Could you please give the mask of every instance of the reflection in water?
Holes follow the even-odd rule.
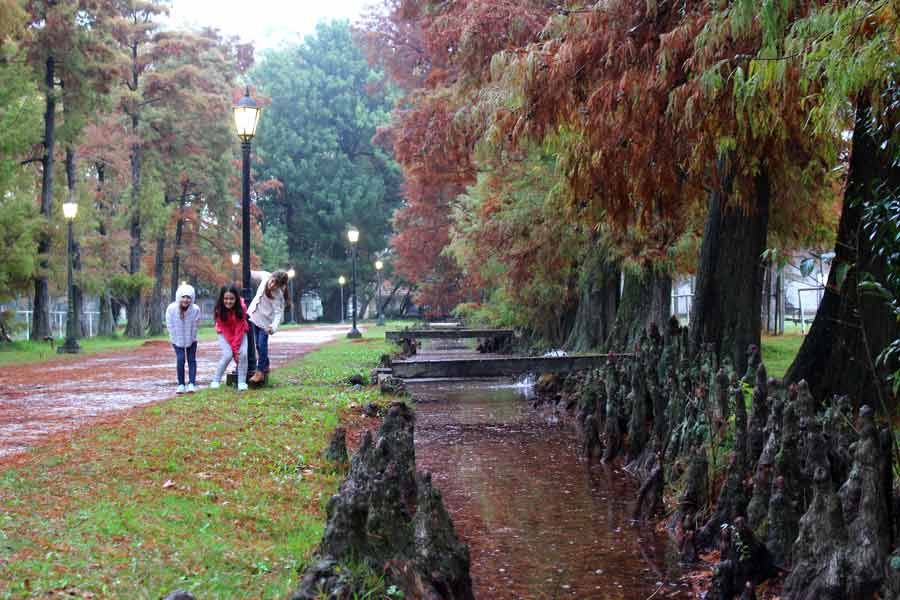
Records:
[[[594,598],[606,600],[646,599],[663,583],[667,584],[656,597],[674,598],[669,584],[679,575],[667,538],[648,528],[635,527],[629,520],[630,501],[635,497],[635,483],[623,472],[577,459],[577,441],[570,426],[530,408],[524,386],[489,383],[452,383],[411,384],[410,389],[417,403],[416,446],[418,468],[432,472],[435,483],[442,492],[459,534],[469,543],[476,596],[480,598]]]

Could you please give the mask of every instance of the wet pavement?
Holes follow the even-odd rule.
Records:
[[[687,598],[692,596],[678,582],[681,572],[677,564],[677,554],[668,537],[649,527],[638,526],[629,519],[637,489],[635,481],[620,469],[586,462],[578,457],[578,442],[572,426],[551,412],[541,412],[531,408],[528,387],[510,383],[457,381],[432,382],[408,386],[416,402],[416,457],[418,469],[431,471],[459,534],[470,546],[473,580],[476,598],[501,599],[593,598],[603,600],[644,600],[648,598]]]
[[[72,430],[121,410],[165,400],[174,396],[176,384],[174,351],[167,341],[153,340],[138,348],[66,358],[18,366],[11,365],[0,367],[0,460],[19,453],[53,435]],[[280,331],[270,338],[270,358],[274,369],[347,332],[347,327],[343,325],[292,328]],[[214,340],[199,343],[197,378],[201,388],[207,387],[212,378],[219,355],[218,345]]]

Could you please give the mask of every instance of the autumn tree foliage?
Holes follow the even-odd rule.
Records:
[[[60,132],[68,150],[72,148],[72,140],[82,127],[86,112],[96,105],[96,97],[107,88],[115,69],[110,69],[108,63],[113,57],[110,34],[114,12],[111,1],[80,0],[72,2],[59,2],[55,0],[31,0],[25,4],[27,34],[21,35],[29,62],[42,83],[40,90],[45,105],[41,148],[25,161],[40,165],[40,212],[45,221],[44,226],[37,236],[38,244],[39,266],[34,275],[34,315],[31,336],[40,340],[50,334],[49,310],[50,294],[48,275],[52,235],[50,219],[54,211],[54,183],[57,143]],[[64,108],[63,131],[59,131],[59,108]],[[74,158],[70,155],[67,167],[70,172]]]
[[[387,249],[391,215],[399,203],[401,177],[398,166],[384,149],[372,142],[378,126],[386,122],[391,108],[393,91],[384,84],[384,74],[370,66],[359,48],[353,42],[349,25],[343,21],[323,22],[300,43],[266,53],[251,74],[261,93],[271,98],[257,136],[259,201],[270,261],[281,260],[279,267],[291,266],[296,272],[292,286],[297,306],[303,293],[317,292],[322,300],[325,318],[337,320],[341,316],[339,275],[349,276],[349,245],[346,234],[348,224],[357,227],[361,233],[358,245],[358,309],[364,310],[375,289],[374,260]],[[283,248],[275,248],[275,242],[283,242]]]
[[[372,15],[357,34],[373,60],[379,63],[406,94],[399,102],[391,123],[379,135],[380,140],[391,147],[405,174],[404,205],[396,214],[395,227],[397,234],[392,243],[397,255],[397,269],[419,287],[418,301],[434,314],[445,314],[473,290],[454,261],[443,253],[449,242],[451,201],[477,180],[471,154],[487,123],[470,112],[482,84],[488,77],[491,57],[500,50],[519,47],[536,38],[554,3],[536,0],[491,2],[471,1],[437,4],[430,1],[392,1]]]

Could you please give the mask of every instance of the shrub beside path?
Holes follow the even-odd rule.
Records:
[[[173,351],[168,341],[152,340],[137,348],[22,365],[0,366],[0,461],[22,452],[48,438],[68,432],[128,408],[158,402],[173,397],[176,384]],[[274,368],[285,364],[338,337],[347,331],[345,324],[282,329],[270,339],[270,356]],[[219,354],[218,344],[212,340],[198,344],[198,383],[202,388],[209,385]]]

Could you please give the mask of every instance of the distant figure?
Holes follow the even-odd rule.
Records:
[[[255,383],[261,383],[269,372],[268,337],[275,334],[284,314],[285,306],[289,306],[290,302],[287,288],[289,279],[287,273],[279,270],[270,274],[264,271],[253,273],[253,277],[258,277],[261,281],[255,296],[250,305],[248,311],[249,318],[255,341],[257,358],[256,370],[249,381]]]
[[[236,365],[237,381],[237,391],[243,391],[247,389],[247,333],[249,329],[246,306],[237,289],[234,285],[228,285],[221,288],[214,312],[215,324],[221,355],[210,388],[215,389],[219,387],[224,371],[233,359]]]
[[[176,366],[178,385],[175,393],[180,394],[185,392],[192,393],[196,391],[196,360],[197,338],[201,310],[195,302],[195,291],[193,287],[187,284],[182,284],[176,291],[175,300],[166,308],[166,322],[170,337],[176,356]],[[189,382],[186,389],[184,371],[185,358],[188,362]]]

